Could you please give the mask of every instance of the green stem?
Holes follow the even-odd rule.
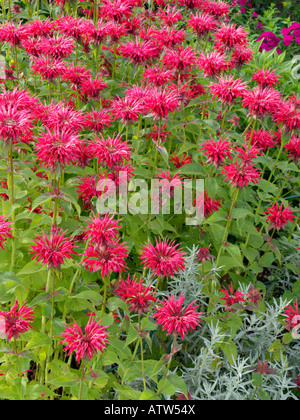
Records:
[[[237,199],[239,193],[239,189],[237,188],[236,188],[234,193],[234,197],[233,197],[231,206],[229,214],[229,218],[227,222],[223,238],[218,254],[216,262],[216,267],[218,267],[219,261],[220,258],[222,253],[225,241],[226,241],[230,225],[231,225],[232,217],[232,212]]]
[[[14,336],[14,348],[16,356],[17,364],[20,377],[21,375],[22,377],[22,372],[20,368],[19,359],[19,358],[17,350],[17,346],[16,339]]]
[[[84,380],[85,366],[83,359],[82,360],[81,375],[80,386],[78,400],[81,400],[82,396],[83,380]]]
[[[167,367],[162,379],[161,380],[159,384],[158,390],[158,394],[160,393],[166,379],[167,375],[169,371],[173,356],[175,346],[177,337],[176,334],[174,334],[173,339],[170,356],[170,358],[168,362]]]
[[[274,228],[272,233],[267,247],[259,263],[259,266],[261,266],[264,260],[266,255],[270,248],[272,239],[273,239],[274,235],[276,231],[276,228]],[[256,278],[258,274],[257,272],[256,276]]]
[[[10,147],[9,155],[10,173],[10,183],[11,195],[10,199],[12,207],[11,222],[12,220],[12,236],[13,236],[11,244],[12,244],[11,253],[11,268],[13,272],[13,270],[15,266],[15,215],[14,204],[15,200],[14,193],[14,175],[13,154],[13,143],[11,140]]]
[[[145,370],[144,365],[144,359],[143,340],[140,334],[139,340],[141,349],[141,353],[142,371],[143,382],[144,388],[144,392],[146,389]],[[141,327],[140,312],[138,316],[139,333],[141,333]]]

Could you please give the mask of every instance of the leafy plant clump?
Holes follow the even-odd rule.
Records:
[[[295,61],[280,52],[272,36],[259,43],[251,25],[240,24],[236,5],[220,0],[160,0],[40,1],[22,3],[1,1],[0,176],[0,399],[5,400],[260,400],[298,400],[300,395],[300,285],[299,228],[300,93]],[[268,40],[268,48],[260,48]]]

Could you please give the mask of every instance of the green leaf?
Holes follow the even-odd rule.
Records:
[[[128,332],[126,342],[126,346],[127,346],[133,342],[140,338],[140,335],[138,331],[133,327],[131,323],[130,323]]]
[[[52,341],[47,334],[41,332],[37,332],[33,337],[27,344],[25,347],[25,350],[34,349],[40,347],[47,346],[52,344]]]
[[[43,193],[34,200],[32,204],[31,213],[38,207],[42,204],[43,204],[51,200],[52,198],[52,196],[48,193]]]
[[[47,271],[47,267],[44,265],[35,261],[31,261],[22,268],[17,274],[18,276],[21,275],[26,275],[42,271]]]
[[[182,392],[188,400],[187,384],[186,386],[186,384],[182,378],[174,373],[171,373],[171,374],[167,376],[168,381],[177,388],[176,389],[176,390]]]
[[[238,352],[237,353],[237,348],[233,341],[228,341],[230,342],[225,342],[220,345],[220,346],[228,361],[231,365],[236,360]]]
[[[117,297],[113,297],[109,299],[108,299],[106,307],[111,311],[114,311],[119,308],[120,308],[126,313],[129,315],[130,313],[127,305],[124,301]]]

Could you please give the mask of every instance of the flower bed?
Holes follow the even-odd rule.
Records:
[[[23,5],[1,2],[4,21],[0,27],[2,65],[0,103],[0,179],[2,206],[0,221],[0,398],[4,400],[120,400],[299,399],[300,334],[299,225],[300,91],[292,62],[275,53],[271,37],[271,49],[262,47],[245,27],[235,23],[234,7],[223,1],[184,0],[174,1],[106,0],[94,2],[38,1]],[[284,35],[291,42],[291,30]]]

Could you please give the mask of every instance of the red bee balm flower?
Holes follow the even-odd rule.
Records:
[[[72,352],[76,351],[76,359],[79,364],[81,359],[86,360],[87,358],[92,359],[93,355],[99,350],[103,353],[104,350],[107,346],[109,334],[106,331],[107,327],[104,327],[94,320],[92,320],[92,315],[90,315],[89,320],[85,328],[84,333],[79,325],[74,321],[73,326],[68,325],[68,327],[62,334],[63,339],[60,344],[68,343],[67,344],[63,351],[68,351],[67,356],[69,356]]]
[[[128,303],[131,312],[137,312],[140,314],[143,312],[147,312],[151,303],[156,301],[150,286],[144,286],[142,280],[138,282],[135,278],[131,279],[129,275],[126,281],[121,280],[118,285],[115,291],[116,295]]]
[[[187,22],[187,26],[192,28],[193,32],[200,38],[206,36],[208,33],[216,28],[217,24],[216,20],[209,14],[201,12],[202,13],[197,13],[194,15],[191,14],[189,19]]]
[[[99,247],[95,248],[93,244],[89,245],[84,252],[85,257],[82,262],[89,271],[89,272],[101,270],[101,273],[103,278],[111,273],[112,271],[120,273],[125,270],[126,266],[125,258],[128,256],[128,251],[125,243],[120,244],[119,239],[111,241],[109,244]]]
[[[177,249],[178,245],[174,245],[174,241],[169,241],[166,238],[162,243],[160,238],[156,240],[156,244],[154,247],[151,243],[147,244],[143,247],[143,251],[140,258],[143,260],[142,264],[151,269],[152,272],[158,276],[162,277],[164,276],[173,277],[175,272],[179,273],[179,270],[183,270],[185,265],[185,260],[183,257],[185,254],[181,249]]]
[[[297,166],[300,158],[300,137],[293,135],[290,140],[285,146],[285,149],[289,152],[288,155],[291,158],[291,160],[292,158]]]
[[[159,90],[151,89],[145,99],[145,105],[146,109],[150,111],[156,119],[163,118],[167,118],[169,113],[173,112],[179,108],[179,104],[178,95],[172,92],[170,92],[164,89]]]
[[[215,43],[217,48],[224,49],[231,49],[238,45],[243,46],[247,44],[247,32],[240,26],[237,27],[236,24],[230,25],[222,24],[220,28],[216,31],[215,36]]]
[[[0,216],[0,247],[3,251],[4,247],[4,242],[5,242],[7,238],[13,238],[11,234],[11,222],[9,221],[7,222],[5,216]]]
[[[106,214],[102,217],[92,215],[91,218],[92,219],[90,223],[88,221],[88,226],[84,227],[85,233],[84,238],[90,240],[93,245],[98,247],[107,245],[118,237],[118,229],[122,227],[118,223],[118,221],[113,220],[113,216],[108,215],[110,214]]]
[[[252,78],[251,81],[257,81],[255,82],[264,88],[267,87],[275,87],[273,86],[279,83],[279,76],[275,74],[272,70],[262,68],[264,69],[258,71],[254,73]]]
[[[281,100],[281,93],[270,88],[262,88],[261,86],[257,86],[252,90],[249,91],[244,94],[244,98],[242,102],[242,105],[249,108],[249,112],[254,118],[258,118],[268,113],[271,113],[277,109],[278,104]]]
[[[228,286],[230,293],[224,288],[222,288],[219,290],[225,294],[225,296],[220,298],[223,300],[225,300],[226,309],[229,309],[229,311],[234,312],[234,310],[236,309],[232,308],[232,305],[238,304],[241,302],[246,302],[243,298],[243,294],[242,292],[238,290],[234,293],[233,292],[233,288],[232,284]]]
[[[290,305],[287,307],[286,308],[284,314],[286,317],[286,328],[290,331],[299,325],[300,327],[300,312],[298,304],[298,301],[294,302],[296,303]]]
[[[70,129],[61,129],[63,130],[56,129],[52,133],[48,128],[46,133],[42,133],[42,137],[37,139],[36,147],[38,159],[42,161],[47,168],[50,167],[54,170],[56,165],[61,165],[62,169],[67,165],[74,164],[81,158],[82,154],[81,140],[78,135],[74,134]]]
[[[284,227],[288,222],[289,221],[294,222],[295,216],[292,214],[294,210],[291,210],[288,205],[284,210],[283,208],[283,204],[282,202],[279,208],[277,201],[276,204],[272,205],[269,207],[267,209],[264,213],[268,215],[267,221],[271,222],[270,228],[276,228],[278,232],[280,229],[284,229]]]
[[[254,183],[258,183],[258,179],[260,179],[260,176],[257,170],[250,164],[245,164],[241,165],[237,162],[234,162],[229,165],[223,167],[221,174],[227,174],[227,178],[225,180],[229,180],[231,185],[234,187],[237,187],[241,189],[246,186],[251,182]]]
[[[35,254],[32,258],[33,261],[37,256],[37,262],[42,260],[43,264],[47,264],[49,270],[52,266],[55,269],[59,269],[64,262],[64,258],[71,259],[72,254],[77,254],[73,249],[74,245],[72,239],[71,241],[69,237],[65,237],[65,232],[53,225],[50,232],[50,237],[49,239],[43,231],[44,236],[37,236],[35,240],[34,239],[35,245],[31,245],[32,251],[30,252]]]
[[[226,157],[230,159],[231,159],[231,143],[226,140],[228,139],[222,140],[222,138],[215,142],[211,136],[211,139],[205,142],[203,146],[198,150],[200,151],[205,150],[204,155],[207,155],[208,159],[207,158],[207,163],[213,163],[214,166],[217,167],[222,164],[224,160]]]
[[[95,137],[96,142],[89,145],[89,151],[93,157],[98,158],[98,164],[106,164],[111,169],[114,165],[123,163],[123,159],[129,162],[131,153],[130,148],[126,141],[121,140],[122,135],[119,134],[115,136],[115,134],[112,138],[108,136],[105,140],[101,133],[100,136],[102,138]]]
[[[222,103],[231,104],[236,98],[241,97],[246,93],[247,89],[247,84],[243,83],[241,79],[234,79],[232,75],[227,77],[221,76],[218,82],[211,85],[211,91],[213,94],[213,98],[218,97]]]
[[[184,334],[187,334],[188,330],[195,330],[201,320],[199,315],[203,314],[196,311],[199,306],[193,306],[194,301],[184,309],[183,304],[185,298],[182,293],[178,299],[172,295],[162,303],[162,308],[157,307],[158,312],[152,314],[157,318],[156,324],[160,324],[163,330],[167,331],[167,335],[173,334],[176,335],[180,335],[183,340]]]
[[[19,304],[15,297],[15,302],[12,308],[9,312],[0,311],[0,338],[5,338],[2,336],[7,334],[8,341],[14,338],[18,338],[20,334],[25,332],[32,328],[31,323],[33,322],[34,314],[32,310],[25,302],[17,309]]]

